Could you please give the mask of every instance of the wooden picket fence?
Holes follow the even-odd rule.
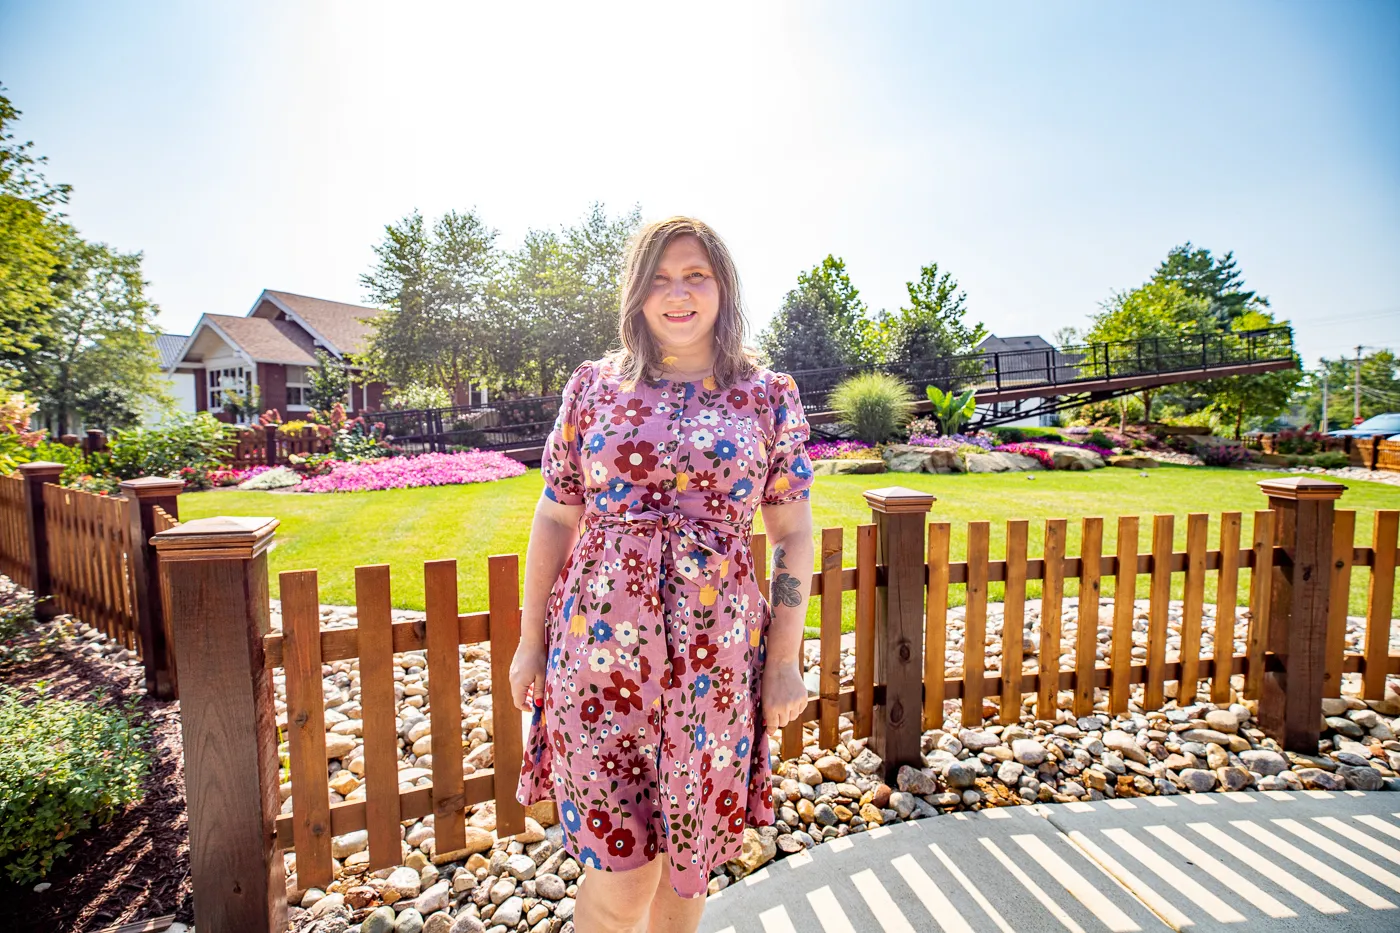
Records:
[[[231,458],[230,465],[236,469],[245,469],[253,466],[282,464],[287,462],[287,457],[294,454],[302,456],[328,453],[333,449],[334,435],[310,426],[294,432],[281,431],[277,426],[252,425],[237,429],[230,453]]]
[[[131,548],[130,522],[126,499],[99,495],[46,483],[43,492],[53,598],[58,611],[76,616],[140,655]]]
[[[927,520],[933,497],[898,488],[866,491],[875,522],[856,527],[855,564],[845,566],[843,529],[822,528],[819,563],[810,583],[820,620],[817,689],[800,718],[780,736],[784,758],[803,752],[805,724],[814,724],[817,746],[835,747],[848,713],[852,729],[882,757],[887,781],[905,764],[919,766],[922,731],[945,725],[946,700],[961,700],[961,723],[978,727],[988,713],[1017,722],[1028,699],[1037,717],[1054,720],[1061,706],[1083,716],[1096,708],[1125,713],[1132,697],[1143,710],[1160,709],[1172,695],[1183,705],[1203,696],[1221,704],[1239,693],[1259,699],[1261,727],[1292,749],[1316,752],[1321,697],[1339,695],[1342,673],[1361,673],[1363,697],[1383,697],[1386,673],[1400,673],[1400,656],[1389,655],[1400,511],[1377,511],[1370,547],[1355,547],[1355,512],[1332,510],[1341,486],[1309,479],[1263,482],[1271,507],[1254,513],[1251,541],[1243,542],[1241,512],[1221,514],[1216,542],[1208,541],[1210,515],[1187,515],[1184,550],[1174,549],[1175,516],[1150,516],[1151,538],[1143,542],[1141,516],[1118,516],[1115,553],[1103,554],[1104,518],[1082,519],[1080,554],[1067,555],[1067,520],[1045,522],[1039,557],[1031,558],[1028,521],[1008,522],[1004,557],[991,559],[989,522],[968,522],[966,556],[951,559],[952,524]],[[424,563],[425,620],[392,621],[389,566],[356,567],[356,626],[321,630],[316,571],[280,574],[283,628],[273,632],[268,621],[266,555],[277,522],[270,519],[202,519],[162,532],[155,540],[166,575],[181,671],[196,681],[182,698],[192,839],[221,840],[216,850],[192,845],[197,922],[202,930],[277,929],[283,902],[282,853],[295,852],[296,887],[323,886],[333,878],[332,838],[365,829],[371,870],[399,863],[402,822],[432,814],[438,861],[461,855],[469,807],[495,800],[498,835],[523,830],[525,813],[514,797],[523,755],[522,717],[510,701],[508,670],[521,631],[519,556],[489,557],[487,608],[461,612],[455,560]],[[331,803],[327,779],[323,664],[358,660],[364,770],[363,799]],[[400,786],[393,655],[408,651],[425,654],[432,756],[430,782]],[[464,775],[459,648],[490,644],[493,768]],[[1364,651],[1347,654],[1343,640],[1352,573],[1371,574]],[[273,676],[284,673],[292,812],[281,814]],[[1065,581],[1077,581],[1080,597],[1072,665],[1060,668]],[[855,593],[855,664],[849,685],[841,677],[842,596]],[[986,657],[988,590],[1003,583],[1004,636],[999,657]],[[956,587],[965,588],[963,664],[948,664],[949,607]],[[1100,595],[1104,580],[1129,598],[1114,601],[1107,664],[1097,661]],[[1022,643],[1029,580],[1042,589],[1039,651],[1026,656]],[[1132,656],[1138,577],[1149,580],[1146,657]],[[1213,574],[1218,609],[1213,636],[1221,656],[1201,656],[1207,580]],[[1184,598],[1178,653],[1168,654],[1168,605],[1178,573]],[[1235,653],[1235,610],[1247,570],[1250,617],[1245,651]],[[767,538],[752,536],[756,569],[767,564]],[[244,898],[227,898],[231,878],[250,890]],[[268,899],[251,914],[246,896]]]
[[[25,480],[20,475],[0,475],[0,572],[21,586],[32,588],[31,571],[32,557]]]

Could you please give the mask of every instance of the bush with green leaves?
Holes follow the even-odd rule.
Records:
[[[841,422],[850,427],[857,438],[871,444],[880,443],[893,438],[910,419],[915,397],[903,380],[888,374],[876,372],[853,376],[839,383],[829,396],[828,404],[838,415]]]
[[[452,401],[449,392],[442,386],[414,383],[406,386],[392,389],[388,394],[386,401],[389,408],[396,410],[416,410],[451,407]]]
[[[41,690],[27,693],[0,684],[0,864],[11,881],[24,885],[41,879],[71,846],[76,834],[109,821],[126,806],[143,798],[142,781],[149,767],[148,728],[135,723],[132,709],[104,708],[92,702],[51,698]]]
[[[0,666],[23,659],[24,655],[16,642],[33,628],[36,622],[36,601],[31,592],[20,587],[8,578],[0,577]]]
[[[99,466],[98,459],[105,456],[107,471],[125,480],[145,476],[177,477],[181,469],[189,468],[206,472],[224,466],[230,461],[230,448],[234,442],[233,429],[206,411],[192,414],[182,413],[158,425],[114,432],[105,455],[97,454],[91,458],[94,467]]]
[[[974,390],[968,390],[959,396],[950,390],[945,391],[936,386],[931,385],[926,387],[926,393],[932,405],[932,414],[939,424],[944,435],[951,435],[959,433],[962,427],[973,415],[976,406]]]

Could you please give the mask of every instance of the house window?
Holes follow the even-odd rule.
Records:
[[[208,379],[209,399],[208,408],[212,411],[222,409],[224,402],[222,392],[226,389],[246,394],[248,386],[248,370],[242,367],[232,367],[228,368],[207,370]]]
[[[308,367],[287,365],[286,373],[287,408],[310,408],[309,398],[310,384],[307,373]]]

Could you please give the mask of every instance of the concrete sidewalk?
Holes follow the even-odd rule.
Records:
[[[860,832],[777,862],[710,898],[701,933],[863,933],[1065,931],[1257,930],[1303,933],[1324,924],[1329,931],[1398,931],[1400,921],[1400,794],[1305,791],[1187,795],[997,809],[949,815]]]

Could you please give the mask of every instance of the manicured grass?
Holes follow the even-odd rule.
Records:
[[[486,562],[488,555],[514,553],[524,556],[533,509],[542,488],[538,470],[492,483],[340,494],[295,494],[221,490],[181,496],[180,510],[183,520],[216,515],[272,516],[281,520],[270,557],[273,594],[277,592],[276,572],[317,568],[323,603],[354,604],[353,573],[355,565],[388,563],[392,566],[394,605],[404,608],[423,608],[423,561],[446,558],[458,559],[462,607],[468,611],[486,608]],[[1243,512],[1242,542],[1251,541],[1253,513],[1267,504],[1255,483],[1278,473],[1164,466],[1141,475],[1135,470],[963,475],[892,474],[819,477],[812,495],[815,529],[838,526],[845,530],[845,565],[855,563],[855,527],[872,519],[861,491],[895,484],[935,494],[931,519],[951,522],[953,560],[965,555],[967,521],[990,521],[993,559],[1003,556],[1007,519],[1030,521],[1030,555],[1038,557],[1046,518],[1068,518],[1068,554],[1078,555],[1081,517],[1104,516],[1104,554],[1115,552],[1118,515],[1141,515],[1139,553],[1150,550],[1152,514],[1175,514],[1175,548],[1185,547],[1185,516],[1193,511],[1211,514],[1210,548],[1218,547],[1219,512]],[[1374,510],[1400,508],[1400,487],[1344,480],[1349,487],[1338,507],[1357,510],[1357,545],[1370,544]],[[1362,568],[1353,573],[1350,612],[1363,615],[1369,574]],[[843,599],[847,627],[853,621],[854,593]],[[1247,600],[1249,574],[1241,574],[1240,601]],[[819,606],[813,599],[807,622],[815,626]],[[953,604],[963,603],[962,586],[952,587]],[[1137,596],[1147,596],[1148,579],[1140,576]],[[1000,599],[1000,584],[991,584],[991,599]],[[1038,583],[1030,582],[1029,597],[1039,597]],[[1213,599],[1213,573],[1208,580],[1207,599]],[[1104,593],[1111,596],[1112,580],[1104,581]],[[1180,574],[1173,594],[1179,598]],[[1070,580],[1067,595],[1076,593]]]

